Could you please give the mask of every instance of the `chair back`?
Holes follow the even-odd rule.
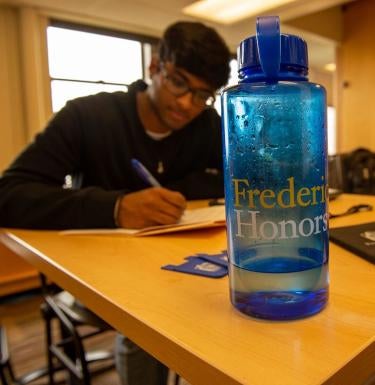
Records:
[[[347,192],[361,194],[375,194],[375,153],[365,148],[358,148],[345,156],[345,177],[347,181],[346,185]]]

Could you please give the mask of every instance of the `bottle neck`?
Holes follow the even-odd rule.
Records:
[[[273,79],[267,78],[263,72],[260,66],[252,67],[247,67],[239,69],[238,73],[239,75],[239,83],[265,82],[274,83],[284,80],[285,81],[308,81],[308,69],[305,67],[281,64],[279,72],[277,78]]]

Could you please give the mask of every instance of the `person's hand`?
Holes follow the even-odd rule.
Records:
[[[137,229],[155,225],[173,224],[178,222],[182,215],[186,207],[186,199],[181,193],[158,187],[154,187],[135,192],[124,195],[120,200],[118,213],[117,222],[120,227]]]

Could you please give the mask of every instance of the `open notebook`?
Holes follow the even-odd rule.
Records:
[[[141,229],[75,229],[62,231],[61,234],[66,235],[98,234],[122,234],[140,236],[152,235],[182,231],[212,227],[225,226],[225,206],[213,206],[196,209],[185,210],[184,214],[178,224],[154,226]]]

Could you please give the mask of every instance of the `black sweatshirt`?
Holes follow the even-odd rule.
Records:
[[[196,199],[223,196],[220,118],[214,109],[207,109],[184,128],[161,140],[154,140],[146,134],[137,113],[136,102],[136,93],[147,88],[144,82],[138,81],[130,86],[128,92],[102,93],[72,100],[52,118],[45,131],[37,136],[34,142],[22,152],[0,178],[0,226],[45,229],[115,227],[114,218],[114,206],[119,196],[148,187],[133,170],[130,162],[131,158],[136,158],[145,165],[164,187],[181,192],[188,199]],[[79,189],[66,189],[62,188],[66,175],[80,175],[81,185]]]

